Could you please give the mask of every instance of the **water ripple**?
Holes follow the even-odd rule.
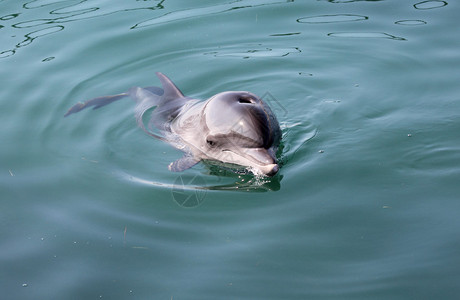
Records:
[[[50,24],[59,24],[59,30],[54,31],[49,28],[58,28],[58,26],[51,27],[32,32],[24,35],[26,39],[4,51],[0,52],[0,59],[14,55],[18,48],[22,47],[31,43],[33,39],[31,36],[41,36],[60,31],[64,29],[63,23],[86,20],[111,15],[117,13],[124,13],[142,10],[153,10],[164,9],[163,4],[164,0],[158,2],[153,5],[151,4],[146,5],[138,2],[138,7],[133,7],[127,4],[125,8],[119,9],[121,7],[104,9],[103,8],[91,6],[93,2],[85,0],[66,1],[46,0],[34,0],[23,4],[22,8],[28,10],[33,10],[45,7],[52,7],[48,14],[56,17],[48,18],[32,18],[20,21],[9,26],[16,29],[33,28]],[[164,14],[151,19],[146,20],[136,24],[129,29],[133,29],[160,24],[175,21],[200,17],[237,10],[238,9],[285,3],[287,0],[283,1],[277,0],[268,1],[258,0],[237,0],[226,4],[175,11]],[[17,18],[22,13],[15,13],[1,17],[0,20],[6,21]],[[272,52],[270,56],[280,56],[270,49],[264,51]],[[43,30],[46,34],[37,35]],[[260,54],[263,52],[255,50]]]
[[[367,20],[369,20],[367,16],[348,14],[338,14],[334,15],[324,15],[305,17],[297,19],[297,22],[302,23],[318,24],[319,23],[330,23],[351,22]]]
[[[414,4],[414,7],[417,9],[421,10],[425,10],[443,7],[447,5],[448,3],[445,1],[432,0],[434,1],[429,0],[431,1],[424,1]]]
[[[373,2],[384,1],[382,0],[324,0],[331,3],[344,3],[361,2],[365,1],[368,2]]]
[[[201,174],[191,176],[185,175],[180,175],[175,179],[173,183],[155,181],[128,174],[121,170],[117,170],[117,174],[121,179],[142,185],[168,189],[172,192],[174,201],[180,206],[186,208],[192,208],[200,206],[204,202],[207,191],[220,190],[242,192],[259,192],[278,191],[280,188],[280,183],[283,177],[282,175],[271,178],[262,176],[244,175],[240,175],[230,172],[212,173],[208,176]],[[184,197],[188,199],[188,204],[185,204]]]
[[[269,35],[272,36],[276,36],[274,37],[283,36],[287,36],[298,35],[301,33],[299,32],[294,32],[290,33],[286,33],[274,34]]]
[[[23,20],[7,26],[16,29],[34,28],[51,24],[60,24],[55,26],[33,31],[24,35],[25,39],[15,45],[10,45],[9,49],[0,52],[0,59],[14,55],[19,48],[30,44],[36,37],[58,32],[64,29],[63,23],[79,21],[106,16],[117,13],[123,13],[144,10],[150,10],[163,9],[163,0],[153,5],[137,4],[142,7],[132,7],[128,3],[124,9],[110,7],[106,9],[90,6],[93,3],[86,0],[66,1],[38,0],[26,2],[21,8],[33,11],[33,14],[21,13],[15,13],[6,15],[0,18],[1,21],[9,21],[21,16]],[[47,14],[56,17],[46,18],[34,18],[37,14],[35,10],[49,6],[53,8]],[[32,18],[26,18],[32,15]],[[0,26],[5,27],[5,25]]]
[[[217,5],[206,7],[201,7],[193,9],[179,10],[180,11],[169,12],[161,16],[146,20],[136,24],[131,28],[133,29],[140,28],[154,25],[166,23],[174,21],[190,19],[198,17],[202,17],[232,11],[237,9],[258,7],[261,6],[277,4],[285,3],[285,1],[270,1],[250,0],[246,1],[242,0],[238,0],[225,4]],[[237,2],[240,5],[236,6]]]
[[[9,50],[4,51],[0,52],[0,58],[4,58],[15,54],[17,49],[26,46],[30,44],[36,39],[40,37],[58,32],[63,30],[65,26],[59,25],[55,26],[53,26],[38,30],[31,32],[25,35],[25,39],[17,44],[16,43],[15,49]]]
[[[427,22],[422,20],[399,20],[401,21],[396,21],[395,24],[399,25],[412,26],[423,25],[427,24]]]
[[[34,31],[27,34],[25,36],[27,39],[32,41],[33,40],[39,37],[58,32],[64,29],[64,26],[60,25],[56,25],[58,26],[53,26],[46,28]]]
[[[330,33],[327,35],[332,37],[351,38],[375,38],[388,39],[404,41],[407,39],[400,37],[399,37],[385,33],[375,32],[341,32],[339,33]]]
[[[39,8],[55,4],[57,4],[65,2],[77,2],[75,1],[68,1],[50,0],[33,0],[24,4],[23,7],[26,9],[32,9]],[[80,3],[82,2],[85,2],[87,0],[79,0],[81,1],[76,1]]]
[[[249,49],[242,49],[239,46],[237,49],[229,48],[220,49],[217,51],[213,51],[204,53],[204,55],[213,55],[216,57],[236,57],[246,59],[250,58],[265,57],[283,57],[288,55],[292,53],[299,53],[302,51],[296,47],[276,48],[272,48],[264,46],[261,44],[257,45],[250,45],[246,46],[251,48]]]
[[[16,50],[15,49],[13,50],[8,50],[0,52],[0,58],[5,58],[11,56],[15,54]]]
[[[12,14],[6,15],[2,17],[0,17],[1,22],[2,21],[5,21],[13,19],[19,16],[21,14],[17,13],[16,14]]]

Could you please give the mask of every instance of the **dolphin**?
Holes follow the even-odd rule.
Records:
[[[149,135],[156,138],[169,143],[185,153],[183,157],[169,164],[169,170],[175,172],[183,171],[202,161],[208,161],[212,163],[238,165],[246,168],[253,173],[269,176],[275,175],[279,169],[276,157],[276,152],[281,139],[281,130],[275,115],[264,101],[254,94],[246,91],[228,91],[216,94],[207,100],[203,101],[185,96],[168,77],[161,73],[156,73],[163,87],[133,87],[125,93],[94,98],[83,103],[79,102],[70,108],[64,116],[75,113],[92,106],[96,109],[129,96],[136,102],[135,111],[136,122],[141,129]],[[146,129],[143,119],[144,115],[150,108],[154,108]]]

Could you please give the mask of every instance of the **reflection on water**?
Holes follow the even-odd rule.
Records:
[[[52,60],[56,58],[52,56],[51,56],[49,57],[48,57],[42,60],[42,62],[47,62]]]
[[[369,19],[369,17],[360,15],[346,14],[338,14],[334,15],[321,15],[317,16],[305,17],[297,19],[297,22],[302,23],[336,23],[343,22],[360,21]]]
[[[326,14],[327,15],[308,16],[297,19],[297,23],[318,24],[333,23],[352,22],[368,20],[370,19],[370,17],[361,15],[349,14],[336,14],[332,15]],[[380,38],[396,40],[407,40],[404,38],[382,32],[340,32],[336,33],[334,32],[327,35],[333,37],[356,38]],[[420,10],[425,10],[438,8],[448,5],[446,1],[435,0],[433,1],[423,1],[413,5],[414,8]],[[418,20],[402,20],[393,22],[398,25],[414,26],[427,24],[427,21],[416,19]],[[372,0],[325,0],[331,3],[346,3],[362,1],[374,1]],[[373,0],[377,2],[381,0]]]
[[[12,14],[8,15],[1,17],[0,18],[1,21],[6,21],[12,19],[13,19],[19,16],[19,14]]]
[[[49,34],[56,33],[64,29],[63,23],[79,21],[101,17],[119,13],[128,13],[141,10],[154,10],[165,9],[164,4],[165,0],[157,1],[152,5],[150,1],[140,1],[123,3],[117,3],[116,7],[109,6],[103,7],[93,7],[91,2],[86,0],[70,1],[47,1],[35,0],[27,3],[18,8],[21,12],[13,13],[0,17],[0,21],[6,22],[17,18],[24,19],[12,24],[0,25],[0,28],[8,26],[17,30],[28,28],[34,28],[44,26],[51,24],[60,24],[54,26],[48,27],[23,34],[25,40],[8,45],[8,42],[3,41],[2,46],[7,49],[0,52],[0,59],[14,55],[18,49],[29,44],[35,39]],[[239,9],[256,7],[261,6],[291,2],[290,0],[280,1],[250,0],[236,0],[225,4],[175,11],[151,18],[133,25],[130,29],[133,29],[180,20],[188,19],[227,12]],[[50,10],[45,14],[53,16],[52,18],[35,18],[36,10],[47,8]],[[42,11],[40,14],[45,15]]]
[[[146,20],[139,23],[131,28],[136,28],[150,26],[174,21],[181,20],[191,19],[193,18],[219,14],[244,8],[251,8],[261,6],[285,3],[286,1],[278,1],[244,0],[237,0],[226,4],[216,5],[205,7],[201,7],[193,9],[181,10],[176,11],[167,13],[161,16]],[[289,0],[286,2],[290,2]]]
[[[340,32],[338,33],[330,33],[327,35],[332,37],[349,38],[378,38],[396,40],[403,41],[407,40],[404,38],[395,36],[387,33],[375,32]]]
[[[427,24],[427,22],[422,20],[399,20],[401,21],[396,21],[395,24],[400,25],[412,26],[423,25]]]
[[[12,39],[2,41],[2,45],[5,49],[0,49],[0,58],[12,56],[21,48],[30,44],[38,38],[53,34],[64,30],[64,23],[79,21],[96,18],[118,13],[128,13],[141,10],[146,10],[150,11],[164,9],[165,0],[150,2],[152,1],[136,1],[133,8],[133,3],[123,3],[116,6],[94,7],[92,3],[86,0],[66,1],[56,1],[36,0],[28,2],[17,8],[17,12],[6,14],[0,18],[0,29],[7,27],[21,33],[11,35]],[[228,12],[244,8],[248,8],[292,2],[288,0],[283,1],[275,0],[270,1],[256,0],[236,0],[228,3],[174,11],[139,22],[130,28],[134,29],[159,24]],[[215,55],[217,57],[226,56],[243,58],[285,56],[291,53],[300,52],[297,47],[277,49],[260,45],[254,49],[240,50],[225,49],[206,53]],[[311,24],[353,22],[368,20],[368,16],[353,14],[324,14],[326,15],[309,16],[298,18],[296,22]],[[329,36],[337,37],[382,38],[397,40],[405,40],[404,38],[385,33],[375,33],[346,32],[342,33],[330,33]],[[447,5],[447,1],[423,1],[412,5],[415,9],[424,10],[439,8]],[[400,25],[422,25],[427,23],[422,20],[401,20],[394,23]],[[372,0],[326,0],[331,3],[346,3]],[[275,33],[270,36],[282,36],[297,35],[301,32],[292,32],[288,33]],[[50,18],[36,18],[37,12],[44,16],[42,9],[47,9],[46,15],[53,16]],[[23,29],[33,28],[34,30],[24,33]],[[15,40],[22,35],[23,39],[19,41]]]
[[[171,190],[171,199],[183,208],[191,208],[198,207],[206,201],[207,197],[207,191],[226,190],[224,191],[257,192],[278,191],[280,188],[280,183],[283,177],[279,174],[273,177],[260,176],[256,176],[248,174],[239,174],[232,170],[227,170],[221,167],[217,167],[212,165],[206,165],[208,172],[207,174],[178,174],[176,178],[172,184],[155,181],[128,174],[121,171],[117,171],[118,176],[125,180],[138,184],[155,187],[165,188]]]
[[[25,39],[22,41],[16,44],[15,48],[10,50],[7,50],[0,52],[0,58],[2,58],[10,56],[16,53],[17,49],[26,46],[30,44],[36,39],[39,37],[45,36],[51,34],[56,33],[63,30],[65,26],[59,25],[55,26],[53,26],[37,30],[24,35]]]
[[[55,33],[63,30],[65,26],[59,25],[55,26],[53,26],[38,30],[29,33],[25,35],[26,39],[23,41],[17,44],[16,47],[19,48],[27,45],[33,42],[36,38],[47,35]]]
[[[7,26],[19,32],[11,36],[14,38],[21,35],[25,38],[19,42],[14,42],[2,41],[2,46],[7,49],[0,52],[0,59],[14,55],[18,49],[29,44],[37,38],[56,33],[66,28],[62,24],[69,22],[80,21],[105,16],[117,13],[124,13],[142,10],[155,10],[164,8],[163,3],[165,0],[158,1],[152,6],[151,2],[143,1],[134,3],[130,2],[120,4],[115,7],[110,6],[100,7],[93,7],[91,2],[86,0],[70,1],[54,1],[36,0],[28,2],[17,8],[18,12],[10,14],[0,17],[0,21],[5,22],[0,26],[5,27]],[[51,18],[36,18],[37,13],[39,15],[51,15]],[[23,29],[34,28],[34,30],[24,33]],[[37,29],[35,28],[44,26],[46,28]],[[49,24],[59,24],[50,27]],[[47,8],[47,13],[42,11]],[[17,23],[12,23],[13,19]]]
[[[261,57],[283,57],[288,55],[292,53],[299,53],[302,51],[297,47],[273,48],[267,47],[261,44],[257,44],[255,45],[243,45],[227,47],[219,47],[217,50],[209,52],[205,52],[204,55],[213,55],[216,57],[237,57],[246,59],[250,58]]]
[[[302,33],[298,32],[293,32],[291,33],[284,33],[272,34],[269,36],[275,36],[273,37],[280,36],[285,36],[298,35]]]
[[[344,3],[361,2],[373,2],[384,1],[382,0],[324,0],[331,3]]]
[[[334,15],[326,15],[310,16],[304,17],[297,19],[297,23],[316,24],[325,24],[336,23],[353,22],[369,20],[369,16],[350,14],[336,14]],[[395,36],[387,33],[375,32],[336,32],[327,34],[331,37],[354,38],[381,38],[397,40],[405,40],[405,38]]]
[[[414,4],[415,9],[424,10],[438,8],[445,6],[448,4],[446,1],[438,1],[434,0],[436,1],[425,1]]]
[[[457,299],[459,219],[458,185],[460,145],[458,139],[459,86],[456,81],[459,59],[455,2],[390,1],[298,1],[275,5],[275,0],[255,1],[163,1],[164,9],[147,10],[161,1],[0,0],[1,51],[16,50],[16,54],[0,60],[4,74],[2,89],[0,167],[2,238],[0,267],[9,273],[2,277],[2,292],[10,299],[65,299],[70,294],[79,299],[220,299],[291,299],[344,298],[361,299],[422,298],[439,293],[441,299]],[[201,98],[236,86],[254,90],[278,115],[283,136],[279,174],[269,178],[236,173],[201,163],[183,173],[170,173],[165,166],[181,154],[169,145],[148,138],[136,127],[130,100],[98,112],[89,112],[69,122],[61,116],[74,102],[101,95],[118,93],[135,84],[148,85],[156,69],[184,81],[184,92]],[[188,7],[195,17],[130,31],[136,23],[177,11],[179,18]],[[224,8],[267,3],[272,5],[233,10],[200,18],[198,8],[207,6]],[[72,40],[81,43],[73,49]]]

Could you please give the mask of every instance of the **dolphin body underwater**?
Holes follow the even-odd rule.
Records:
[[[228,91],[217,94],[205,101],[185,97],[169,78],[159,72],[155,74],[159,77],[163,88],[155,87],[134,87],[125,93],[109,96],[98,97],[82,103],[77,103],[68,110],[64,117],[92,106],[96,109],[128,96],[136,102],[135,111],[136,122],[141,129],[151,136],[169,143],[185,153],[183,157],[171,163],[168,167],[170,171],[178,172],[188,169],[202,160],[227,164],[237,165],[248,168],[252,173],[273,176],[278,172],[279,168],[276,157],[276,153],[281,137],[281,132],[279,124],[275,116],[267,104],[254,94],[244,91]],[[143,120],[144,115],[150,108],[154,108],[146,130]],[[159,131],[160,135],[153,132],[155,128]]]

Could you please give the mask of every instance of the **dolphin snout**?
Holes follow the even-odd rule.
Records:
[[[261,171],[264,175],[269,176],[274,176],[279,170],[279,166],[276,159],[274,152],[263,148],[251,148],[244,151],[244,155],[248,160],[247,166],[248,165],[252,166]]]
[[[264,174],[266,175],[269,176],[274,176],[279,170],[279,165],[277,164],[272,164],[265,167],[268,167],[268,172]]]

